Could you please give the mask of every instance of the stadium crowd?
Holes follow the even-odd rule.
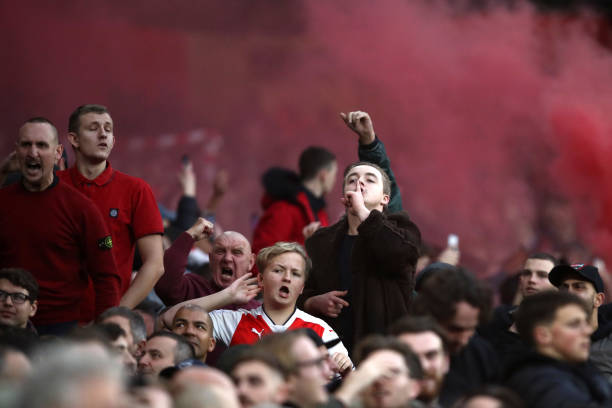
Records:
[[[496,297],[490,286],[462,266],[457,237],[450,235],[447,247],[436,251],[422,241],[421,233],[406,211],[385,147],[366,111],[341,112],[341,119],[357,138],[357,161],[347,165],[339,177],[336,156],[322,146],[304,148],[296,171],[273,167],[263,175],[262,215],[253,231],[223,231],[213,216],[228,187],[227,175],[220,173],[213,184],[211,197],[202,210],[196,199],[195,163],[185,160],[180,171],[181,196],[176,212],[159,207],[148,183],[112,168],[109,160],[115,141],[112,116],[106,106],[81,105],[69,116],[66,139],[74,151],[75,163],[69,168],[57,128],[43,116],[29,119],[18,130],[14,152],[0,164],[0,388],[0,406],[25,408],[128,407],[357,407],[376,408],[437,407],[449,408],[612,407],[612,310],[605,300],[606,271],[602,262],[554,245],[555,240],[535,244],[512,255],[514,269]],[[336,221],[327,215],[325,197],[341,179],[345,215]]]

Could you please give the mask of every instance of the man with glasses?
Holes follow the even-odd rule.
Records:
[[[0,324],[12,327],[24,328],[33,327],[28,320],[36,314],[38,304],[37,301],[39,286],[31,273],[24,269],[12,268],[5,268],[0,270]]]

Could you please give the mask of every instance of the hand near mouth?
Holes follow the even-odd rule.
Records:
[[[240,304],[247,303],[256,297],[260,290],[256,277],[252,277],[252,273],[248,273],[237,279],[226,289],[231,300],[230,304],[231,303]]]
[[[346,191],[344,195],[341,199],[349,214],[358,217],[361,221],[365,220],[368,216],[370,212],[365,205],[364,198],[362,193],[359,189],[358,191]]]

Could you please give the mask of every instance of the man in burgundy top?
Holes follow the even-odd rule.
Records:
[[[158,279],[163,273],[163,252],[161,235],[163,231],[162,220],[152,191],[148,184],[141,179],[124,174],[112,168],[108,159],[114,144],[114,123],[107,109],[100,105],[84,105],[79,107],[70,115],[68,129],[68,139],[75,152],[76,163],[72,168],[58,173],[59,178],[77,189],[90,198],[97,206],[110,230],[114,246],[113,253],[121,281],[121,298],[120,305],[133,308],[141,302],[153,288]],[[142,266],[131,283],[134,254],[136,246],[142,259]],[[91,302],[82,304],[82,320],[90,320]],[[90,297],[95,296],[90,284]]]
[[[0,190],[0,267],[19,267],[29,270],[37,280],[40,287],[38,312],[32,319],[40,334],[61,332],[74,326],[79,318],[78,306],[86,294],[87,278],[91,279],[96,294],[95,303],[95,315],[119,302],[119,280],[112,253],[113,244],[107,227],[98,209],[89,199],[67,184],[61,182],[54,176],[53,167],[61,156],[62,148],[58,140],[57,129],[45,118],[34,118],[29,120],[20,128],[16,148],[17,161],[22,176],[21,181]]]
[[[213,224],[200,217],[193,226],[179,236],[171,247],[167,249],[164,255],[164,264],[165,272],[155,286],[155,291],[166,305],[171,306],[184,301],[209,295],[217,292],[227,287],[237,279],[250,271],[255,263],[255,254],[252,253],[249,241],[240,232],[226,231],[215,238],[210,256],[210,268],[211,276],[206,278],[194,273],[184,273],[186,268],[188,254],[196,241],[209,238],[213,231]],[[259,307],[260,302],[252,300],[245,304],[224,306],[225,308],[235,310],[239,308],[252,309]]]

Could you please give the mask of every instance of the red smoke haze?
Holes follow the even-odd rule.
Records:
[[[10,152],[18,124],[31,115],[49,116],[64,132],[69,113],[80,103],[100,103],[109,106],[116,124],[117,144],[111,160],[116,168],[147,179],[164,205],[175,206],[178,192],[175,175],[181,154],[189,152],[200,175],[200,200],[207,199],[210,178],[219,167],[229,169],[233,186],[217,216],[222,226],[250,234],[252,214],[259,212],[260,174],[271,165],[294,167],[300,151],[309,144],[325,145],[337,153],[341,166],[356,159],[356,140],[338,117],[338,112],[359,109],[371,112],[377,132],[386,145],[403,194],[404,205],[430,242],[442,245],[448,232],[458,233],[467,261],[481,274],[488,274],[522,242],[532,242],[538,207],[545,192],[568,197],[583,241],[602,257],[612,250],[612,171],[609,164],[612,123],[612,62],[610,51],[595,40],[599,22],[591,15],[567,19],[537,16],[530,8],[462,13],[414,1],[290,2],[271,5],[241,1],[204,2],[120,1],[85,3],[74,1],[55,6],[24,2],[2,2],[0,28],[4,40],[0,78],[3,91],[0,113],[1,154]],[[338,186],[328,199],[333,217],[340,213]],[[206,129],[193,137],[189,131]]]

